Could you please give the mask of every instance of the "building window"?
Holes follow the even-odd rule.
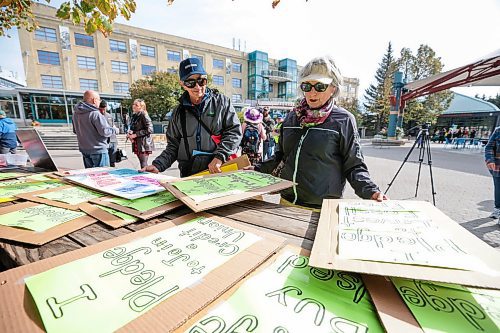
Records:
[[[127,51],[126,42],[115,40],[110,40],[110,50],[112,51],[126,53]]]
[[[199,55],[194,55],[193,53],[192,58],[196,58],[196,59],[200,60],[201,63],[204,64],[204,57]]]
[[[178,73],[178,70],[173,68],[168,68],[167,71],[167,73],[176,74]]]
[[[217,59],[213,59],[213,68],[216,69],[222,69],[224,68],[224,64],[223,60]]]
[[[242,100],[242,95],[240,94],[232,94],[232,101],[235,102],[241,102]]]
[[[273,84],[269,84],[269,92],[272,93],[273,91]]]
[[[93,79],[85,79],[81,78],[79,79],[80,83],[80,90],[84,91],[89,90],[99,91],[98,90],[98,81]]]
[[[242,64],[238,63],[234,63],[233,62],[232,67],[233,72],[236,72],[241,73],[242,71]]]
[[[63,89],[62,77],[60,76],[41,75],[42,82],[42,86],[45,88],[52,88],[59,89]]]
[[[153,57],[154,59],[155,55],[155,47],[145,45],[141,45],[140,48],[140,52],[142,56]]]
[[[75,40],[75,44],[81,46],[89,47],[93,48],[94,46],[94,40],[93,36],[89,36],[84,34],[76,33],[74,33]]]
[[[112,71],[113,72],[117,73],[126,74],[128,73],[128,65],[126,62],[116,61],[111,61]]]
[[[51,52],[38,50],[38,60],[40,64],[60,65],[60,62],[59,53],[55,52]]]
[[[114,81],[113,84],[114,92],[117,93],[128,93],[129,89],[129,83],[125,82],[118,82]]]
[[[35,31],[35,39],[40,40],[52,42],[56,42],[57,41],[57,37],[56,30],[52,28],[42,27],[41,27]]]
[[[150,75],[154,72],[156,71],[156,66],[154,66],[146,65],[142,64],[142,75]]]
[[[78,67],[84,69],[90,69],[95,70],[96,68],[96,59],[92,57],[78,56],[77,55],[77,59]]]
[[[180,52],[174,51],[167,51],[167,60],[172,61],[180,62],[181,60]]]
[[[232,87],[235,88],[241,88],[242,82],[242,80],[237,78],[232,78]]]
[[[214,75],[213,78],[213,83],[216,85],[223,86],[224,84],[224,80],[223,76]]]

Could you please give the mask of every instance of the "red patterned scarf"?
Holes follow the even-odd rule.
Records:
[[[319,109],[310,109],[307,103],[305,98],[303,98],[294,109],[297,116],[299,122],[302,127],[310,127],[318,125],[323,123],[328,117],[332,109],[333,103],[333,97],[327,102]]]

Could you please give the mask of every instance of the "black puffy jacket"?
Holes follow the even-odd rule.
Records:
[[[165,170],[178,160],[182,178],[207,169],[210,162],[215,156],[225,163],[230,155],[236,153],[242,136],[240,123],[234,108],[231,103],[230,99],[214,90],[207,89],[207,95],[201,105],[197,107],[190,102],[188,93],[186,91],[179,100],[180,104],[173,112],[166,134],[168,142],[166,149],[151,163],[161,172]],[[186,137],[184,137],[181,124],[181,116],[183,112],[186,118]],[[216,144],[211,135],[220,136],[220,143]],[[193,156],[193,150],[210,154]],[[202,126],[201,121],[209,129],[210,133]],[[187,153],[185,142],[187,142]]]
[[[281,191],[282,198],[298,205],[316,208],[320,208],[324,198],[341,198],[344,190],[346,178],[359,196],[367,200],[380,189],[372,181],[363,159],[354,116],[344,109],[333,105],[331,113],[324,123],[313,127],[301,127],[294,111],[289,112],[280,129],[280,135],[275,158],[260,165],[256,169],[262,172],[271,173],[276,169],[278,177],[298,183],[295,187]]]

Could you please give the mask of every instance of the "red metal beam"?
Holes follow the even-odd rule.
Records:
[[[464,66],[455,70],[440,78],[430,82],[416,89],[403,94],[401,98],[402,102],[415,98],[448,89],[454,87],[460,86],[478,81],[493,76],[500,75],[500,56],[492,58],[476,62],[476,63]],[[447,83],[446,82],[462,74],[467,74],[467,76],[459,80]]]

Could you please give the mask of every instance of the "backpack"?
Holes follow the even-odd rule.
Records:
[[[247,153],[257,153],[259,150],[260,141],[260,137],[259,128],[252,124],[248,124],[247,122],[247,125],[243,134],[241,145],[243,147],[243,151]]]

